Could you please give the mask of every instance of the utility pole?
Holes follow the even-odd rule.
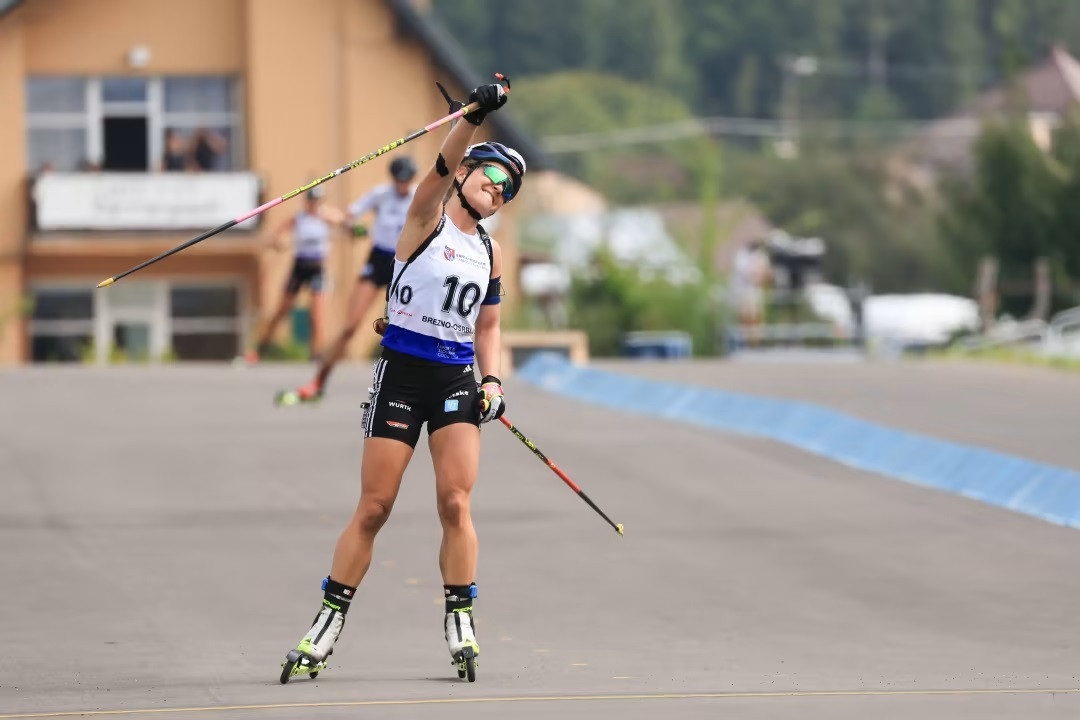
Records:
[[[808,55],[794,57],[786,56],[781,60],[782,76],[781,96],[782,138],[776,145],[777,154],[784,158],[792,158],[798,155],[798,141],[800,120],[798,83],[800,78],[808,77],[817,73],[819,65],[817,58]]]

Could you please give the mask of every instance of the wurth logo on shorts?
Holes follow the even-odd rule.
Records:
[[[402,402],[398,401],[388,401],[388,407],[404,410],[411,413],[412,409],[411,406]]]
[[[403,430],[407,430],[410,424],[396,421],[388,420],[385,422],[388,426]]]

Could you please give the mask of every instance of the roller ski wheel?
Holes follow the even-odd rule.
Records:
[[[288,653],[286,659],[282,664],[282,671],[279,679],[281,684],[285,684],[294,676],[306,674],[313,681],[326,666],[326,661],[316,661],[308,655],[294,649]]]
[[[455,657],[453,661],[456,666],[458,677],[463,679],[467,679],[470,683],[476,680],[477,654],[475,648],[466,646]]]
[[[287,407],[307,404],[312,405],[318,403],[322,398],[322,393],[309,393],[302,390],[283,390],[276,393],[273,401],[275,407]]]

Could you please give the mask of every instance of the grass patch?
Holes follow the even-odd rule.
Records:
[[[1026,349],[1011,347],[1000,347],[975,350],[967,350],[959,348],[951,348],[930,353],[928,357],[947,360],[980,361],[1039,367],[1044,367],[1073,372],[1080,372],[1080,357],[1049,356]]]

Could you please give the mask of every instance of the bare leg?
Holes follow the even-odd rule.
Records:
[[[309,353],[312,358],[317,357],[319,348],[322,343],[322,331],[324,319],[325,298],[323,292],[312,292],[311,296],[309,312],[311,329],[309,341]]]
[[[273,335],[278,325],[284,318],[295,302],[296,298],[296,293],[286,292],[283,296],[277,308],[264,328],[256,344],[256,348],[260,351],[266,346]]]
[[[320,389],[324,387],[337,363],[342,359],[349,343],[366,315],[380,288],[368,280],[358,280],[351,295],[349,313],[345,327],[322,357],[317,373],[315,381],[316,386]]]
[[[473,623],[473,592],[465,590],[475,582],[477,569],[478,543],[471,516],[470,495],[477,479],[480,451],[480,432],[474,424],[456,423],[436,430],[428,439],[435,471],[438,513],[443,531],[439,555],[439,564],[446,592],[444,625],[448,651],[458,667],[459,677],[469,673],[469,658],[479,654]]]
[[[361,494],[355,513],[340,535],[334,554],[330,574],[325,583],[323,604],[314,622],[295,649],[286,656],[286,672],[283,683],[292,675],[319,671],[340,635],[356,589],[370,566],[375,536],[388,518],[399,489],[402,476],[413,451],[407,443],[383,438],[369,438],[365,441],[361,474]]]
[[[358,586],[370,566],[375,537],[388,519],[399,490],[402,477],[414,450],[407,444],[397,440],[373,437],[365,439],[361,473],[361,495],[354,514],[339,537],[334,553],[330,577],[336,581],[352,587]]]
[[[442,525],[443,534],[439,558],[439,563],[445,585],[470,585],[476,578],[478,542],[471,516],[470,495],[477,478],[480,453],[480,432],[476,426],[465,423],[457,423],[439,429],[430,435],[429,444],[435,471],[438,514]]]

